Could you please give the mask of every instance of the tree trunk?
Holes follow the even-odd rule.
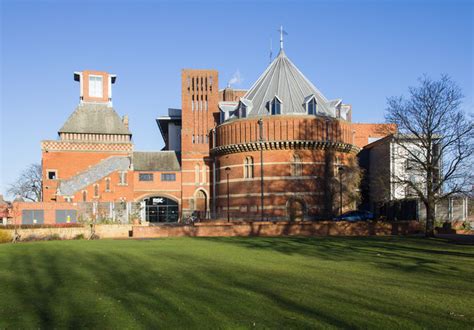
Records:
[[[426,208],[426,220],[425,237],[435,237],[434,227],[435,217],[434,207],[434,203],[431,199],[425,204]]]

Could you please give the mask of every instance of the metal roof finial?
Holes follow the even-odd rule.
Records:
[[[283,30],[283,26],[280,26],[280,29],[278,30],[280,33],[280,50],[283,50],[283,37],[284,35],[288,35],[288,33],[287,32]]]

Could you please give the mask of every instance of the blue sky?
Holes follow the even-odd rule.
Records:
[[[185,68],[210,68],[219,70],[220,87],[224,87],[237,70],[243,79],[235,88],[248,88],[268,66],[270,39],[273,39],[274,56],[278,50],[278,28],[281,23],[288,32],[285,42],[285,52],[305,75],[329,98],[340,98],[353,105],[353,120],[359,122],[382,122],[387,96],[406,94],[408,86],[414,85],[423,73],[437,78],[442,73],[448,73],[461,87],[466,97],[464,107],[471,112],[473,108],[473,67],[474,6],[472,1],[248,1],[241,2],[170,1],[1,1],[1,74],[0,194],[29,164],[41,161],[40,140],[57,138],[57,132],[79,102],[79,84],[73,81],[73,71],[102,70],[117,74],[117,81],[114,87],[114,107],[120,115],[129,114],[136,150],[159,150],[163,144],[154,118],[166,113],[168,107],[180,107],[180,69]]]

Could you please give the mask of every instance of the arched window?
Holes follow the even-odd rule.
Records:
[[[270,103],[271,113],[273,115],[280,115],[281,113],[281,101],[277,98],[279,97],[275,97]]]
[[[198,184],[200,179],[200,166],[201,165],[197,164],[195,166],[195,184]]]
[[[87,191],[83,190],[85,191],[82,191],[82,201],[85,202],[87,201]]]
[[[254,176],[254,166],[253,157],[249,156],[247,156],[244,161],[244,178],[253,178]]]
[[[294,154],[293,156],[292,163],[292,176],[302,176],[303,173],[302,168],[303,170],[302,165],[301,159],[299,155]]]
[[[100,185],[96,184],[94,186],[94,197],[99,197],[99,186]]]
[[[105,181],[105,190],[106,192],[110,192],[110,180],[111,182],[110,178],[106,178]]]
[[[310,115],[316,115],[317,111],[317,104],[315,99],[314,97],[309,101],[307,103],[307,113]]]

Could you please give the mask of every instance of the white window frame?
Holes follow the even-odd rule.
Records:
[[[89,78],[89,97],[99,98],[103,98],[104,79],[103,76],[99,75],[89,75],[88,80]],[[99,78],[100,83],[100,87],[99,90],[97,85],[98,81],[94,79],[94,84],[92,84],[92,78]]]
[[[306,102],[306,110],[308,115],[315,115],[317,114],[317,110],[318,104],[315,98],[316,97],[312,97],[311,99]],[[310,103],[311,103],[314,102],[314,112],[312,113],[310,113]]]

